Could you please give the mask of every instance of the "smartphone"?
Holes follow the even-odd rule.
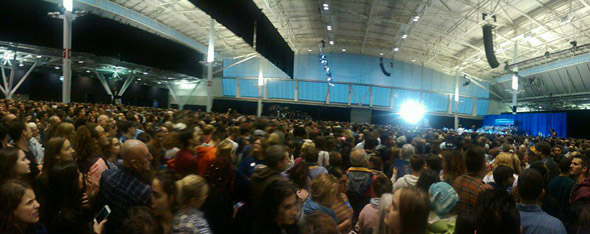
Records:
[[[110,215],[111,211],[110,207],[107,205],[106,204],[96,216],[95,215],[94,222],[99,223],[103,221],[105,219]]]

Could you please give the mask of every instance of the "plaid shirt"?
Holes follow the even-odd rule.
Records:
[[[487,189],[493,189],[490,185],[484,183],[482,178],[472,176],[472,175],[465,174],[457,178],[454,182],[453,187],[459,196],[459,201],[456,205],[458,211],[462,211],[475,208],[478,195],[483,191]]]
[[[203,212],[193,208],[189,209],[178,212],[174,218],[171,226],[171,233],[196,234],[210,234],[212,233],[206,220],[204,217]]]
[[[107,233],[120,230],[122,221],[127,215],[127,210],[132,207],[137,206],[151,206],[151,187],[140,180],[135,174],[135,173],[126,169],[112,169],[103,172],[100,181],[100,190],[99,195],[107,206],[109,205],[111,212],[106,225],[106,229]]]

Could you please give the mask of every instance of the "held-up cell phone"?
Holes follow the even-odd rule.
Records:
[[[100,223],[101,222],[105,219],[110,215],[111,211],[110,207],[107,205],[106,204],[96,216],[95,216],[94,220],[96,223]]]

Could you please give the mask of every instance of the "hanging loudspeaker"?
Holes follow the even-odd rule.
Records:
[[[493,46],[493,41],[492,28],[493,26],[488,24],[488,25],[483,26],[483,38],[486,56],[487,60],[489,64],[492,68],[495,68],[499,66],[499,63],[496,58]]]
[[[385,70],[383,63],[383,58],[380,58],[380,67],[384,75],[390,77],[391,75],[390,73]]]

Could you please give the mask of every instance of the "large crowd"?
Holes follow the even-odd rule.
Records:
[[[225,113],[210,113],[117,105],[0,100],[0,137],[2,141],[0,152],[0,233],[307,233],[398,233],[504,233],[590,233],[590,142],[583,139],[502,135],[434,129],[422,129],[341,122],[269,118],[241,115],[230,109]],[[110,212],[105,219],[99,218],[106,206]]]

